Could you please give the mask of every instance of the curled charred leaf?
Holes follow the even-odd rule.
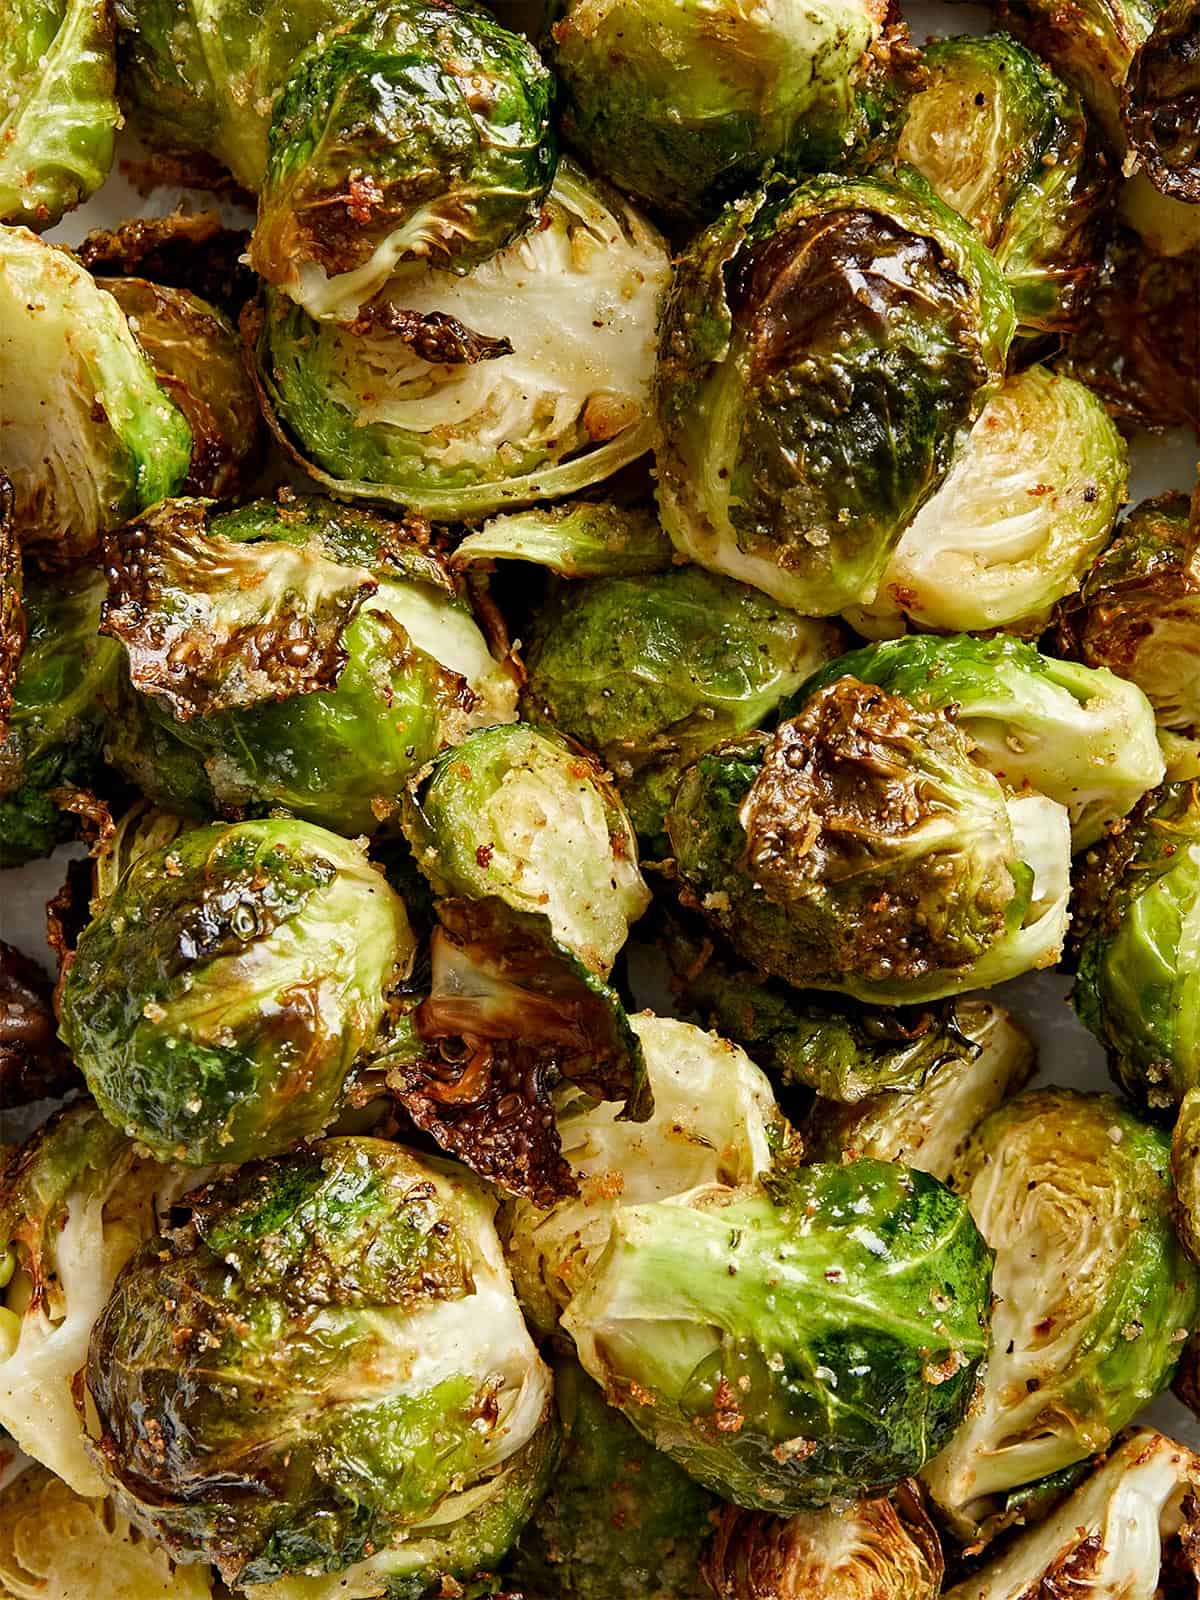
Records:
[[[941,1592],[944,1564],[940,1540],[924,1508],[917,1485],[906,1480],[885,1498],[859,1501],[817,1512],[800,1512],[787,1519],[728,1506],[721,1512],[714,1541],[704,1561],[705,1576],[718,1600],[773,1600],[783,1595],[796,1600],[935,1600]]]
[[[824,0],[806,9],[783,0],[752,8],[727,0],[714,4],[640,4],[633,0],[569,0],[551,30],[554,64],[564,90],[564,133],[577,149],[619,187],[673,216],[705,220],[722,201],[743,193],[771,159],[788,170],[827,170],[844,166],[854,145],[868,134],[874,80],[887,70],[883,33],[886,8],[866,0]]]
[[[0,1111],[46,1098],[59,1098],[81,1084],[78,1071],[56,1037],[56,1024],[51,1005],[51,986],[38,964],[9,944],[0,941]]]
[[[932,1177],[893,1165],[863,1160],[849,1165],[796,1167],[756,1189],[700,1188],[671,1202],[622,1207],[615,1216],[607,1248],[563,1314],[584,1366],[642,1434],[713,1492],[744,1506],[784,1514],[880,1493],[916,1471],[958,1427],[970,1402],[986,1344],[991,1258],[964,1204]]]
[[[120,307],[72,257],[21,228],[5,228],[0,235],[0,470],[12,481],[16,524],[23,548],[44,563],[62,566],[93,549],[102,533],[179,488],[189,472],[192,442],[186,419],[162,390]]]
[[[275,105],[250,259],[256,270],[316,317],[345,317],[373,297],[396,271],[416,261],[465,273],[517,238],[535,222],[554,175],[557,151],[550,119],[552,78],[531,44],[502,27],[482,8],[439,0],[389,0],[310,48],[296,62]]]
[[[514,910],[497,898],[442,900],[437,907],[439,923],[432,936],[431,990],[412,1016],[419,1053],[390,1067],[387,1084],[415,1124],[454,1156],[510,1193],[527,1195],[541,1208],[577,1191],[574,1177],[562,1154],[552,1091],[562,1082],[598,1099],[624,1102],[621,1118],[644,1123],[654,1107],[642,1050],[615,993],[552,937],[548,918]]]
[[[1027,635],[1043,631],[1056,601],[1075,590],[1106,542],[1126,493],[1126,446],[1100,401],[1086,386],[1036,365],[1010,375],[986,405],[942,487],[921,508],[890,559],[874,603],[847,618],[871,638],[904,631],[905,619],[934,631],[985,631],[1000,628]]]
[[[507,1206],[501,1227],[519,1299],[539,1333],[551,1332],[574,1294],[586,1284],[607,1243],[613,1220],[625,1207],[671,1200],[707,1185],[736,1189],[800,1158],[800,1146],[777,1105],[768,1079],[735,1044],[687,1023],[645,1014],[628,1019],[644,1057],[654,1114],[642,1122],[633,1121],[611,1105],[594,1103],[578,1091],[560,1097],[558,1123],[564,1157],[578,1189],[546,1211],[523,1199]]]
[[[820,670],[800,693],[806,696],[846,675],[879,686],[920,708],[949,711],[968,740],[973,761],[995,774],[1007,789],[1019,795],[1042,794],[1062,804],[1069,811],[1075,851],[1101,838],[1108,827],[1130,812],[1144,794],[1162,780],[1163,764],[1151,706],[1139,688],[1108,670],[1055,659],[1023,641],[1003,636],[980,640],[966,635],[939,637],[915,634],[861,648]]]
[[[112,164],[115,129],[119,124],[112,16],[106,0],[10,0],[0,15],[0,224],[24,224],[38,231],[56,224],[64,213],[88,198],[103,184]]]
[[[1028,1600],[1034,1596],[1083,1594],[1127,1600],[1157,1600],[1161,1596],[1190,1594],[1194,1586],[1195,1573],[1178,1588],[1159,1589],[1159,1580],[1172,1572],[1185,1538],[1194,1539],[1195,1499],[1200,1478],[1200,1460],[1185,1447],[1148,1428],[1133,1430],[1061,1507],[1006,1546],[1003,1553],[947,1592],[945,1600]]]
[[[851,1161],[867,1157],[915,1167],[947,1182],[971,1136],[989,1114],[1026,1086],[1036,1067],[1034,1045],[1024,1029],[1001,1007],[988,1000],[968,998],[957,1003],[952,1013],[959,1049],[944,1051],[919,1082],[910,1085],[886,1086],[849,1104],[819,1097],[800,1125],[810,1159]]]
[[[1142,1123],[1114,1099],[1062,1089],[1028,1091],[997,1110],[978,1128],[951,1176],[995,1255],[991,1342],[981,1396],[962,1427],[922,1475],[936,1504],[963,1540],[986,1540],[1003,1524],[1004,1496],[1107,1449],[1120,1428],[1169,1384],[1200,1305],[1200,1277],[1180,1247],[1173,1228],[1169,1138]]]
[[[98,278],[131,277],[185,291],[235,318],[258,285],[254,273],[242,263],[248,244],[248,232],[226,226],[218,212],[176,212],[164,217],[133,217],[111,229],[96,229],[88,233],[75,251],[82,264]]]
[[[1200,203],[1200,18],[1194,0],[1171,0],[1150,8],[1155,15],[1153,30],[1133,59],[1132,68],[1121,90],[1121,113],[1124,131],[1141,169],[1159,192],[1191,204]]]
[[[581,501],[550,508],[536,508],[494,517],[459,543],[452,558],[455,566],[468,566],[480,561],[510,560],[534,563],[567,578],[577,579],[642,576],[661,572],[673,564],[674,550],[654,511],[646,506],[625,507],[610,503]]]
[[[326,1140],[288,1157],[256,1163],[192,1195],[174,1212],[173,1227],[144,1246],[122,1273],[91,1337],[86,1388],[97,1418],[96,1457],[121,1506],[183,1559],[212,1561],[238,1587],[345,1572],[376,1553],[429,1533],[435,1540],[464,1515],[486,1516],[490,1496],[509,1494],[504,1470],[546,1424],[551,1384],[519,1315],[491,1219],[492,1204],[467,1176],[376,1139]]]
[[[658,315],[671,272],[665,246],[653,229],[623,201],[565,162],[560,166],[539,226],[463,276],[431,267],[410,269],[392,289],[406,313],[422,319],[449,318],[484,341],[509,341],[513,352],[485,360],[430,363],[388,328],[388,316],[371,315],[366,331],[312,319],[279,292],[268,291],[258,313],[244,317],[244,331],[254,351],[266,416],[284,447],[324,486],[347,495],[396,503],[427,516],[452,520],[576,493],[644,454],[651,444],[650,393]]]
[[[915,173],[901,181],[818,178],[794,188],[777,179],[746,201],[731,206],[681,257],[663,326],[656,395],[663,440],[657,455],[663,524],[681,552],[702,565],[753,584],[805,614],[830,614],[872,597],[901,532],[943,479],[969,426],[1000,379],[1014,326],[1012,299],[994,261],[970,226],[938,200]]]
[[[357,846],[300,820],[282,819],[198,828],[136,858],[81,935],[60,998],[61,1030],[103,1112],[153,1151],[194,1165],[247,1159],[321,1131],[332,1118],[355,1059],[374,1042],[391,980],[411,965],[414,943],[403,904]]]
[[[702,758],[685,774],[666,819],[679,873],[695,904],[727,935],[737,952],[765,973],[803,987],[839,990],[862,1001],[919,1004],[1055,961],[1065,928],[1069,844],[1066,811],[1040,795],[1007,800],[998,780],[972,762],[968,742],[943,711],[927,711],[846,675],[817,687],[776,733],[728,742]]]
[[[921,172],[941,199],[973,225],[1000,264],[1013,296],[1019,329],[1026,333],[1051,332],[1075,325],[1081,316],[1083,299],[1093,275],[1114,180],[1078,98],[1041,60],[1005,34],[934,39],[923,52],[924,81],[906,104],[895,147],[895,158]]]
[[[404,830],[422,871],[439,894],[498,897],[521,913],[545,914],[555,939],[594,971],[606,976],[627,938],[630,924],[645,912],[651,898],[640,872],[634,830],[613,786],[595,759],[557,734],[518,723],[478,730],[431,763],[405,803]]]

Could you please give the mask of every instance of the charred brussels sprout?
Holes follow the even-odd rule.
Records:
[[[501,27],[482,9],[443,0],[391,0],[309,50],[297,63],[276,105],[250,258],[257,271],[317,317],[353,316],[405,263],[422,262],[465,273],[517,238],[535,221],[554,175],[555,149],[550,124],[551,77],[530,44]]]
[[[636,840],[620,800],[596,761],[555,735],[517,724],[480,730],[438,758],[423,777],[405,813],[405,831],[420,867],[438,893],[474,897],[497,896],[519,911],[546,914],[555,938],[594,971],[606,975],[627,937],[629,925],[646,911],[650,896],[639,870]]]
[[[409,1540],[444,1540],[460,1518],[486,1516],[490,1493],[507,1494],[504,1468],[533,1443],[546,1422],[551,1384],[520,1317],[491,1220],[492,1205],[468,1178],[377,1139],[338,1139],[275,1161],[261,1162],[190,1196],[172,1229],[147,1244],[124,1270],[91,1337],[87,1388],[98,1419],[97,1456],[123,1507],[181,1557],[214,1561],[227,1581],[240,1587],[337,1572]]]
[[[596,751],[613,773],[639,834],[661,835],[663,814],[684,767],[723,739],[759,726],[815,669],[837,651],[840,635],[833,626],[800,618],[752,588],[693,566],[636,578],[614,578],[560,587],[536,619],[525,654],[527,675],[522,708],[534,721],[550,724]]]
[[[463,275],[431,267],[409,271],[349,323],[317,323],[278,291],[268,291],[255,336],[265,405],[278,435],[322,484],[345,494],[396,503],[432,517],[456,519],[575,493],[643,454],[652,443],[649,412],[656,326],[670,271],[663,241],[630,207],[562,163],[538,227]]]
[[[102,533],[179,488],[189,472],[192,442],[187,422],[160,387],[119,306],[69,254],[44,243],[24,228],[0,228],[0,468],[13,483],[17,531],[25,549],[45,562],[61,565],[92,551]]]
[[[61,1100],[82,1083],[76,1067],[57,1038],[57,1023],[53,1011],[51,982],[40,964],[14,947],[0,940],[0,1112],[46,1100]]]
[[[1095,266],[1111,183],[1078,98],[1039,59],[1005,34],[966,36],[932,41],[923,54],[927,79],[906,105],[896,147],[896,157],[922,173],[942,200],[975,226],[1000,265],[1013,295],[1019,329],[1026,332],[1056,331],[1077,321]]]
[[[683,218],[702,218],[721,202],[742,192],[772,158],[791,170],[833,168],[843,164],[853,143],[867,132],[869,84],[876,69],[871,48],[880,38],[886,9],[867,0],[823,0],[807,7],[785,0],[750,7],[733,0],[641,4],[634,0],[570,0],[552,30],[554,62],[565,91],[566,136],[612,181],[649,204]]]
[[[104,1113],[154,1151],[192,1165],[270,1154],[323,1129],[331,1119],[356,1056],[375,1039],[388,983],[412,963],[413,941],[403,904],[357,846],[302,821],[278,820],[199,828],[137,858],[81,936],[61,997],[62,1031]]]
[[[1200,1280],[1175,1239],[1168,1138],[1143,1124],[1110,1098],[1050,1088],[1026,1093],[994,1112],[977,1132],[951,1177],[995,1255],[992,1335],[982,1395],[961,1428],[923,1475],[933,1497],[964,1538],[988,1537],[1010,1493],[1106,1449],[1120,1428],[1168,1385],[1200,1303]]]
[[[848,619],[870,636],[903,630],[903,618],[937,631],[986,631],[1002,627],[1025,635],[1043,631],[1055,602],[1075,590],[1111,532],[1126,491],[1126,447],[1098,397],[1081,384],[1036,365],[1010,376],[986,405],[942,487],[921,508],[892,555],[873,605]]]
[[[708,1186],[668,1203],[630,1205],[617,1211],[605,1252],[567,1308],[562,1323],[574,1338],[583,1364],[638,1429],[707,1487],[745,1507],[788,1513],[884,1490],[917,1470],[962,1422],[986,1346],[991,1260],[964,1204],[932,1177],[896,1166],[863,1160],[850,1165],[801,1167],[755,1191]]]
[[[995,982],[1057,959],[1066,922],[1068,830],[1064,809],[1041,795],[1007,799],[997,779],[972,763],[968,741],[943,712],[927,710],[845,675],[816,689],[775,733],[729,742],[701,758],[684,776],[666,820],[680,875],[707,915],[725,932],[739,953],[767,973],[802,987],[831,989],[879,1003],[918,1003]]]
[[[115,132],[120,116],[115,94],[116,71],[112,20],[106,0],[11,0],[0,14],[0,223],[22,223],[41,231],[100,188],[111,167]]]
[[[903,528],[942,481],[963,438],[1001,374],[1014,327],[1011,297],[991,256],[969,227],[913,176],[906,182],[820,178],[794,188],[776,180],[749,200],[733,205],[693,244],[680,261],[663,328],[657,389],[661,430],[659,498],[665,527],[681,551],[704,566],[741,578],[808,615],[830,614],[872,597]]]

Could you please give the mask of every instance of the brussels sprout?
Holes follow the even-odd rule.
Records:
[[[110,1501],[84,1498],[44,1469],[28,1468],[0,1493],[0,1592],[11,1600],[157,1600],[211,1600],[214,1584],[209,1569],[193,1565],[177,1566],[163,1549],[136,1529]]]
[[[799,693],[806,696],[846,676],[879,686],[923,709],[949,710],[970,741],[974,761],[994,773],[1008,790],[1019,793],[1037,792],[1060,802],[1070,812],[1074,850],[1095,842],[1163,778],[1163,762],[1150,705],[1139,688],[1105,669],[1085,667],[1041,654],[1030,644],[1004,636],[983,640],[965,636],[942,638],[914,635],[861,648],[820,670]]]
[[[786,1513],[880,1492],[918,1469],[963,1421],[986,1345],[991,1260],[964,1204],[931,1177],[896,1166],[863,1160],[853,1164],[802,1167],[772,1180],[770,1191],[709,1186],[668,1202],[624,1206],[614,1216],[608,1246],[562,1317],[585,1367],[642,1433],[707,1487],[743,1506]]]
[[[1162,1110],[1178,1104],[1189,1089],[1200,1085],[1200,1052],[1192,1014],[1196,974],[1191,929],[1200,901],[1200,788],[1189,782],[1167,785],[1147,796],[1128,826],[1086,856],[1075,886],[1072,933],[1078,948],[1078,976],[1072,1000],[1081,1019],[1105,1047],[1113,1073],[1132,1097],[1152,1110]]]
[[[827,1600],[937,1600],[945,1567],[939,1538],[924,1509],[916,1485],[906,1481],[888,1498],[861,1501],[819,1512],[801,1512],[788,1519],[726,1507],[704,1569],[713,1591],[722,1600]]]
[[[842,675],[816,689],[770,739],[763,734],[724,744],[698,761],[684,776],[666,820],[680,876],[702,908],[744,956],[766,973],[802,987],[832,989],[876,1003],[919,1003],[1002,980],[1057,959],[1066,923],[1068,830],[1065,810],[1040,795],[1007,800],[997,779],[972,763],[966,738],[947,717]]]
[[[1061,1508],[1010,1544],[998,1558],[947,1592],[944,1600],[1031,1600],[1035,1596],[1075,1593],[1101,1600],[1154,1600],[1176,1590],[1159,1590],[1159,1579],[1174,1550],[1185,1512],[1200,1485],[1200,1460],[1186,1448],[1147,1428],[1133,1431]]]
[[[814,670],[836,654],[842,637],[834,626],[800,618],[751,587],[695,567],[680,568],[639,578],[612,578],[560,588],[535,621],[525,655],[527,678],[521,705],[531,721],[550,724],[596,751],[614,775],[639,834],[661,835],[664,812],[684,768],[716,743],[760,725]]]
[[[0,234],[0,465],[15,490],[17,528],[24,548],[46,562],[62,564],[93,550],[101,533],[179,488],[189,472],[192,442],[187,422],[161,389],[120,308],[68,254],[42,242],[25,228],[2,228]]]
[[[807,615],[830,614],[872,597],[903,528],[944,478],[956,449],[1000,377],[1014,328],[1012,299],[995,263],[968,225],[935,198],[915,174],[900,182],[819,178],[795,188],[774,181],[749,200],[731,207],[684,253],[665,317],[657,389],[662,441],[658,457],[660,503],[665,527],[680,550],[699,564],[751,583]]]
[[[1172,1138],[1171,1168],[1176,1188],[1176,1224],[1181,1241],[1193,1261],[1200,1262],[1200,1089],[1188,1089],[1181,1103]]]
[[[424,761],[472,727],[515,716],[516,684],[503,665],[492,660],[486,642],[438,560],[382,518],[316,497],[289,496],[219,516],[197,500],[166,501],[107,541],[109,592],[103,627],[124,645],[127,688],[107,737],[112,761],[155,800],[185,812],[238,812],[248,806],[282,805],[311,821],[352,836],[393,825],[405,783]]]
[[[1006,34],[932,40],[922,55],[927,76],[906,105],[896,144],[896,158],[921,172],[941,199],[975,226],[1001,266],[1013,295],[1019,329],[1026,332],[1056,331],[1076,323],[1094,270],[1104,209],[1111,195],[1111,183],[1077,95],[1063,84],[1045,64]]]
[[[274,101],[298,55],[325,31],[353,18],[362,9],[359,0],[230,0],[115,0],[121,70],[121,104],[138,134],[153,147],[190,158],[182,168],[191,184],[216,175],[205,171],[205,161],[228,170],[241,186],[254,191],[262,180],[267,165],[269,129]]]
[[[496,895],[519,911],[545,913],[556,939],[595,972],[606,975],[627,938],[629,926],[645,911],[651,898],[639,870],[636,839],[620,801],[597,762],[556,735],[518,724],[479,730],[431,763],[405,812],[404,829],[421,868],[438,893],[481,897]]]
[[[112,165],[115,129],[121,119],[116,99],[112,20],[105,0],[9,0],[0,16],[0,223],[24,223],[38,230],[50,226],[100,188]]]
[[[497,516],[463,539],[452,556],[456,566],[498,559],[532,562],[570,579],[627,577],[659,572],[674,565],[674,549],[662,529],[656,513],[647,508],[581,501],[552,508],[537,508]]]
[[[711,1533],[716,1501],[666,1456],[646,1443],[573,1360],[555,1362],[555,1397],[565,1436],[563,1456],[553,1483],[521,1539],[513,1566],[515,1579],[526,1594],[562,1600],[705,1600],[712,1600],[699,1571],[702,1548]]]
[[[765,1077],[736,1045],[687,1023],[646,1014],[628,1019],[642,1045],[654,1108],[653,1117],[639,1125],[618,1116],[614,1107],[593,1105],[577,1093],[559,1115],[563,1153],[578,1181],[578,1195],[542,1212],[524,1200],[508,1207],[502,1227],[514,1280],[523,1306],[538,1332],[551,1332],[572,1295],[583,1286],[605,1247],[614,1218],[624,1207],[668,1200],[703,1186],[745,1186],[793,1156],[796,1144]]]
[[[250,256],[255,269],[316,317],[350,318],[385,285],[398,266],[417,261],[466,273],[517,238],[536,220],[553,178],[557,152],[549,119],[552,79],[534,49],[478,8],[445,0],[390,0],[305,52],[295,65],[276,103]]]
[[[82,934],[60,998],[62,1031],[105,1115],[156,1153],[194,1165],[274,1153],[328,1125],[356,1056],[374,1041],[390,980],[410,966],[415,946],[403,905],[358,846],[304,822],[280,819],[197,829],[137,858]]]
[[[865,622],[851,612],[849,620],[870,635],[876,618],[908,617],[921,627],[952,632],[1003,628],[1026,634],[1042,632],[1056,600],[1074,591],[1109,536],[1126,492],[1126,447],[1099,399],[1081,384],[1037,365],[1010,376],[987,404],[942,487],[921,508],[893,553]]]
[[[82,1423],[72,1393],[73,1380],[85,1364],[89,1336],[119,1271],[135,1249],[156,1230],[158,1206],[182,1186],[176,1174],[136,1155],[131,1141],[107,1123],[89,1102],[67,1108],[41,1127],[23,1147],[10,1151],[0,1174],[0,1420],[26,1452],[49,1467],[81,1495],[103,1494],[102,1482],[85,1451]]]
[[[103,700],[115,685],[119,663],[118,647],[98,634],[105,583],[97,570],[85,568],[51,582],[33,579],[26,583],[23,598],[25,643],[15,671],[7,735],[0,739],[0,867],[13,867],[45,855],[74,833],[74,819],[58,802],[93,785],[102,765]]]
[[[81,1082],[71,1059],[57,1039],[50,983],[39,965],[12,946],[0,940],[0,1113],[47,1098],[60,1099]]]
[[[652,441],[649,412],[656,326],[670,271],[664,243],[631,208],[562,163],[539,226],[464,276],[432,267],[408,272],[393,288],[398,299],[378,298],[352,324],[315,323],[288,298],[269,290],[260,317],[247,319],[268,418],[281,442],[321,484],[347,495],[394,502],[431,517],[455,519],[575,493],[645,453]]]
[[[342,1571],[392,1544],[440,1536],[462,1516],[484,1516],[490,1489],[507,1494],[502,1468],[534,1440],[546,1421],[551,1383],[520,1317],[492,1222],[492,1205],[470,1179],[379,1139],[338,1139],[249,1167],[190,1196],[172,1229],[147,1243],[123,1271],[91,1336],[86,1385],[98,1419],[97,1457],[123,1508],[179,1556],[214,1561],[226,1582],[243,1586]]]
[[[771,159],[791,170],[837,168],[868,130],[872,78],[884,68],[886,53],[881,38],[886,9],[867,0],[824,0],[807,7],[785,0],[749,7],[732,0],[645,5],[633,0],[569,0],[553,28],[554,62],[565,93],[564,123],[567,137],[609,178],[626,191],[679,218],[704,218],[723,200],[741,194]]]
[[[1141,1123],[1113,1099],[1060,1088],[1027,1092],[994,1112],[977,1131],[951,1177],[996,1256],[991,1344],[982,1395],[959,1431],[923,1474],[934,1500],[963,1538],[987,1538],[1002,1495],[1106,1449],[1119,1429],[1169,1383],[1200,1303],[1200,1277],[1184,1255],[1173,1232],[1168,1138]]]
[[[1142,173],[1135,173],[1122,184],[1118,199],[1118,216],[1122,224],[1126,224],[1138,234],[1143,242],[1159,255],[1168,256],[1181,255],[1200,246],[1200,213],[1192,204],[1161,194]]]

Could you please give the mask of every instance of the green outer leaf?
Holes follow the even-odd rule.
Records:
[[[499,559],[531,562],[571,579],[641,576],[659,572],[673,565],[674,550],[652,509],[640,507],[628,508],[609,503],[580,501],[552,508],[536,508],[491,518],[479,531],[468,534],[455,549],[452,559],[455,566],[468,566],[476,562]]]

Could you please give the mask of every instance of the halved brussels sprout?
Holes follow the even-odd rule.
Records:
[[[1074,591],[1109,536],[1126,492],[1126,446],[1097,397],[1081,384],[1036,365],[1011,375],[986,405],[942,487],[921,508],[892,555],[873,605],[848,619],[869,635],[898,615],[925,628],[950,632],[1004,629],[1026,634],[1042,632],[1055,602]]]
[[[1003,1554],[946,1593],[945,1600],[1032,1600],[1032,1596],[1076,1593],[1100,1600],[1155,1600],[1176,1590],[1161,1590],[1158,1583],[1168,1570],[1187,1516],[1194,1516],[1194,1497],[1200,1489],[1200,1460],[1185,1447],[1147,1428],[1133,1431],[1060,1508],[1007,1546]],[[1192,1522],[1189,1542],[1196,1537]]]
[[[575,1340],[583,1365],[641,1433],[714,1492],[747,1507],[787,1513],[883,1491],[919,1468],[957,1429],[970,1402],[986,1344],[991,1258],[964,1204],[933,1178],[892,1164],[865,1162],[801,1167],[772,1178],[769,1190],[706,1186],[670,1201],[619,1208],[604,1253],[568,1306],[562,1324]]]
[[[607,974],[633,923],[646,910],[651,897],[639,870],[636,838],[615,790],[594,759],[555,734],[516,724],[479,730],[431,763],[405,810],[404,828],[419,865],[438,894],[499,897],[518,911],[546,914],[555,938],[596,973]]]
[[[877,1600],[937,1600],[945,1570],[940,1542],[914,1483],[905,1482],[886,1498],[859,1501],[816,1512],[801,1512],[785,1520],[765,1513],[724,1508],[704,1570],[717,1600]]]
[[[595,750],[613,774],[640,835],[661,836],[664,812],[685,767],[720,741],[761,725],[786,697],[838,650],[842,636],[834,626],[804,619],[745,584],[690,566],[633,578],[618,577],[560,587],[535,619],[525,653],[527,676],[521,703],[530,720],[550,725]]]
[[[233,812],[276,804],[348,836],[394,827],[405,783],[427,759],[474,727],[515,716],[516,684],[503,664],[492,660],[486,641],[437,558],[386,519],[320,498],[288,496],[218,515],[198,500],[166,501],[107,541],[109,592],[103,628],[125,647],[124,691],[107,735],[111,759],[152,799],[186,812]]]
[[[24,548],[44,562],[62,565],[93,550],[102,534],[146,506],[178,490],[189,470],[193,439],[185,419],[161,389],[119,306],[68,253],[44,243],[24,227],[0,229],[0,468],[13,484],[17,530]]]
[[[1060,802],[1069,811],[1075,851],[1100,839],[1110,825],[1129,813],[1145,793],[1162,780],[1164,765],[1150,704],[1139,688],[1103,668],[1089,668],[1040,653],[1029,643],[1003,636],[986,639],[912,635],[855,651],[819,671],[800,692],[806,696],[846,676],[877,685],[923,709],[948,710],[969,741],[973,760],[996,775],[1008,790],[1018,794],[1039,793]]]
[[[192,1165],[237,1161],[281,1150],[329,1124],[356,1056],[372,1043],[384,1011],[386,987],[410,967],[415,947],[403,904],[357,845],[302,821],[280,819],[185,831],[171,844],[139,855],[82,933],[61,993],[61,1030],[103,1112],[155,1153]]]
[[[108,176],[120,113],[115,94],[116,71],[112,19],[106,0],[9,0],[0,12],[0,224],[26,224],[40,232],[95,192]]]
[[[237,1587],[342,1571],[392,1545],[442,1537],[462,1516],[485,1516],[490,1494],[509,1492],[502,1470],[546,1426],[551,1382],[522,1322],[492,1223],[492,1204],[467,1176],[379,1139],[326,1140],[300,1153],[252,1165],[188,1197],[168,1231],[149,1242],[124,1269],[93,1332],[86,1388],[97,1418],[95,1454],[123,1509],[185,1560],[209,1559]]]
[[[1078,97],[1040,60],[1004,33],[933,40],[922,54],[926,77],[905,105],[895,156],[923,174],[941,199],[974,225],[998,260],[1013,295],[1019,329],[1028,332],[1056,331],[1077,321],[1096,265],[1104,210],[1111,197],[1111,181]]]
[[[963,437],[1001,377],[1014,325],[1012,299],[996,264],[970,226],[938,200],[915,173],[894,181],[817,178],[795,188],[777,179],[748,200],[732,206],[683,254],[664,322],[657,387],[662,440],[658,453],[659,495],[664,524],[680,551],[700,564],[753,584],[806,615],[830,614],[871,598],[904,528],[944,478]]]
[[[994,1112],[973,1137],[951,1178],[995,1255],[991,1343],[981,1396],[960,1429],[922,1475],[936,1503],[964,1541],[989,1538],[1008,1493],[1103,1451],[1139,1409],[1168,1386],[1200,1304],[1200,1277],[1181,1249],[1173,1229],[1169,1139],[1131,1116],[1115,1099],[1060,1088],[1027,1092]]]
[[[348,324],[316,323],[279,292],[268,292],[259,318],[247,318],[268,415],[281,441],[323,485],[344,494],[396,503],[432,517],[455,519],[571,494],[603,479],[650,448],[650,394],[657,321],[670,270],[664,243],[630,207],[565,163],[561,164],[539,227],[462,276],[432,268],[410,271]]]
[[[552,79],[533,47],[478,8],[446,0],[388,0],[301,55],[276,102],[250,257],[255,269],[317,318],[353,318],[400,267],[416,261],[465,273],[517,238],[536,220],[554,175],[556,148],[549,118]]]
[[[822,0],[807,7],[785,0],[749,7],[727,0],[643,4],[636,0],[569,0],[552,29],[554,64],[565,92],[564,125],[567,137],[606,177],[645,202],[677,217],[702,219],[724,200],[741,194],[772,159],[787,169],[832,170],[844,164],[853,145],[867,133],[872,79],[886,67],[886,50],[875,55],[887,9],[871,0]]]
[[[572,579],[627,577],[660,572],[674,565],[675,552],[654,511],[646,507],[625,507],[605,502],[579,501],[549,508],[535,508],[494,517],[459,543],[452,558],[456,567],[499,559],[530,562]]]
[[[680,875],[696,902],[742,954],[764,972],[802,987],[831,989],[877,1003],[919,1003],[995,982],[1057,959],[1066,925],[1069,841],[1066,811],[1043,795],[1007,799],[997,779],[972,762],[969,743],[944,712],[925,710],[846,675],[817,688],[771,738],[760,735],[722,745],[687,770],[666,819]]]
[[[550,1333],[574,1293],[584,1286],[606,1244],[614,1218],[624,1207],[672,1199],[703,1186],[746,1186],[792,1156],[796,1144],[765,1076],[736,1045],[682,1021],[643,1014],[628,1019],[643,1047],[654,1115],[639,1124],[622,1118],[613,1105],[595,1105],[577,1091],[559,1112],[563,1154],[578,1181],[577,1197],[558,1202],[548,1213],[523,1200],[510,1205],[503,1216],[502,1231],[519,1298],[538,1332]]]

